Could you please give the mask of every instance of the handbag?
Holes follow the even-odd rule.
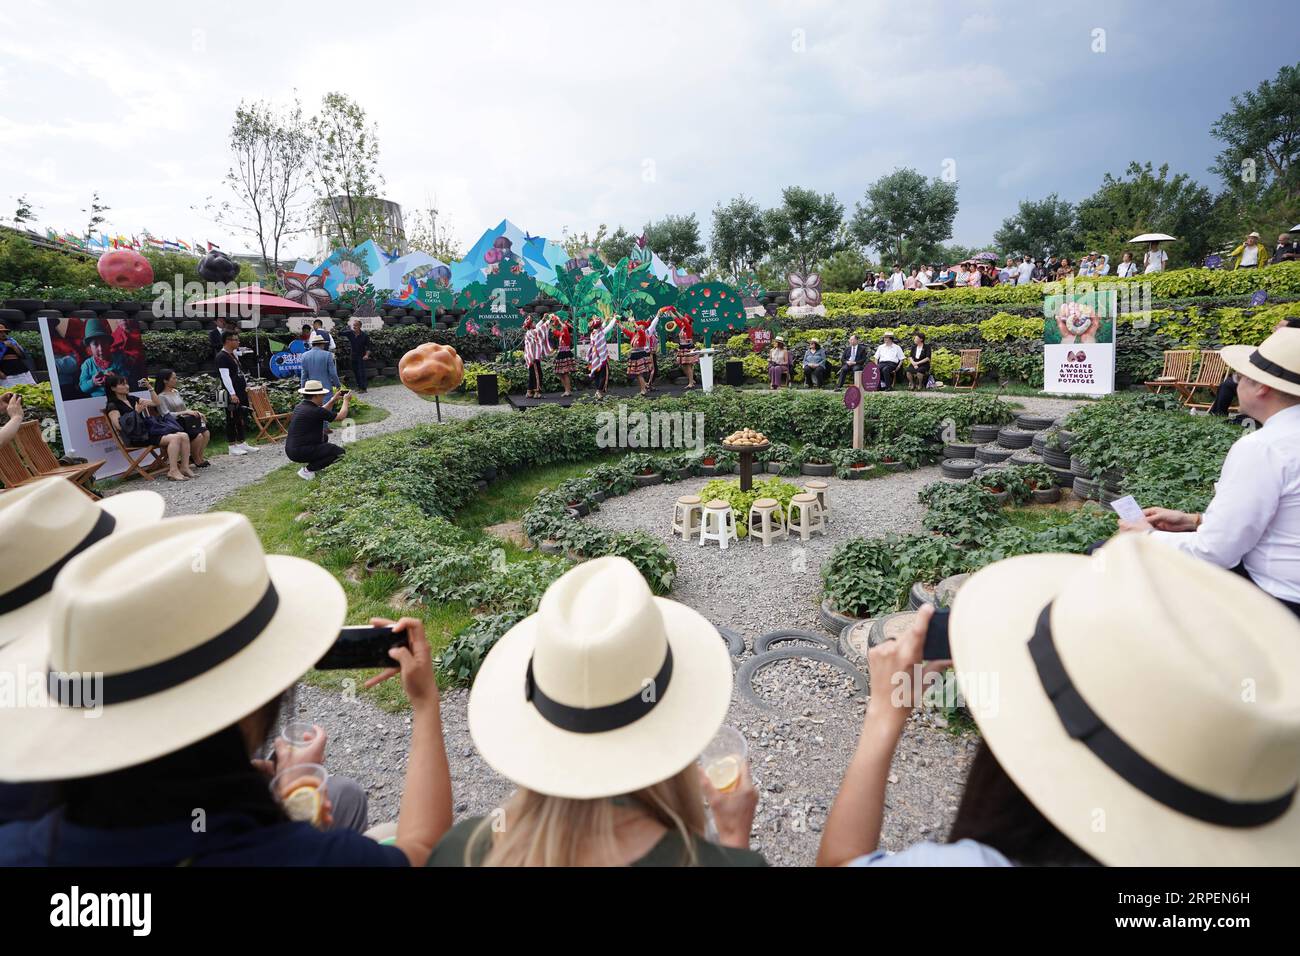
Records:
[[[185,432],[184,428],[174,414],[168,413],[159,418],[145,416],[145,423],[150,439],[158,439],[170,434]]]

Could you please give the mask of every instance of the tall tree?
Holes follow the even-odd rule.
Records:
[[[670,264],[693,273],[701,272],[707,264],[704,255],[704,248],[701,241],[699,224],[695,213],[683,216],[667,215],[658,221],[646,224],[643,231],[646,237],[649,248]]]
[[[92,194],[92,200],[88,208],[83,208],[82,212],[88,214],[88,223],[86,229],[87,238],[91,237],[105,220],[103,213],[110,211],[110,207],[102,203],[97,191]]]
[[[841,238],[840,227],[843,221],[844,207],[832,194],[818,194],[813,190],[795,186],[783,189],[781,205],[763,213],[764,228],[769,238],[771,254],[782,268],[795,267],[803,274],[808,274],[816,263],[838,250]]]
[[[319,223],[332,244],[351,248],[368,239],[385,236],[385,223],[381,197],[384,181],[378,167],[379,151],[377,127],[368,120],[365,110],[345,94],[335,92],[324,95],[320,112],[311,120],[312,159],[320,204],[318,209]]]
[[[439,210],[431,205],[424,209],[417,211],[405,219],[405,227],[408,249],[412,251],[422,251],[445,263],[449,263],[460,260],[463,255],[459,242],[455,239],[449,223],[444,218],[440,218]]]
[[[863,244],[877,249],[889,264],[910,265],[931,258],[936,246],[951,237],[953,223],[958,209],[957,184],[936,177],[930,181],[913,169],[901,168],[879,179],[867,189],[863,202],[857,204],[851,226],[854,235]]]
[[[605,262],[615,262],[630,257],[637,238],[621,225],[601,243],[597,251]]]
[[[289,107],[278,108],[265,101],[239,102],[228,140],[232,161],[224,180],[233,198],[222,200],[214,210],[214,219],[225,227],[250,237],[257,243],[264,275],[273,275],[280,266],[282,247],[291,236],[302,231],[310,222],[303,196],[311,177],[311,136],[300,104],[296,99]]]
[[[607,240],[608,233],[606,224],[602,223],[598,227],[594,234],[584,231],[580,233],[575,232],[571,233],[566,225],[563,230],[560,244],[571,257],[578,257],[589,251],[594,251],[599,254],[601,248]]]
[[[1263,81],[1253,90],[1231,98],[1232,109],[1222,115],[1211,127],[1211,134],[1225,144],[1212,168],[1232,190],[1261,191],[1274,182],[1280,185],[1287,199],[1294,201],[1300,199],[1300,64],[1282,67],[1273,81]]]
[[[1187,264],[1197,262],[1209,251],[1213,204],[1210,191],[1182,173],[1170,176],[1167,163],[1154,171],[1152,165],[1130,162],[1124,176],[1117,178],[1107,173],[1098,192],[1077,204],[1082,245],[1090,251],[1106,252],[1114,262],[1127,247],[1126,242],[1135,234],[1152,231],[1164,232],[1179,238],[1167,248],[1170,260]]]
[[[34,222],[35,216],[34,208],[27,195],[24,194],[17,197],[16,202],[16,209],[13,215],[12,220],[14,227],[20,229],[25,228],[27,223]]]
[[[1015,214],[1003,220],[1001,227],[994,233],[994,244],[1004,254],[1028,254],[1038,258],[1049,252],[1058,255],[1072,255],[1077,251],[1079,239],[1078,217],[1074,206],[1053,193],[1041,201],[1022,200]]]
[[[764,227],[762,212],[757,202],[747,198],[742,194],[732,199],[724,207],[720,202],[713,211],[713,223],[710,241],[712,258],[718,269],[725,277],[735,280],[744,272],[755,272],[768,251],[770,243]]]

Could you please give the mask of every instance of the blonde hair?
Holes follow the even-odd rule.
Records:
[[[468,866],[620,866],[616,822],[618,804],[635,804],[645,815],[680,835],[684,850],[681,866],[696,865],[695,839],[704,836],[705,813],[697,766],[693,763],[673,777],[626,796],[584,800],[555,797],[520,788],[502,807],[485,817],[467,840],[464,863]],[[482,854],[485,841],[491,845],[480,865],[475,859]]]

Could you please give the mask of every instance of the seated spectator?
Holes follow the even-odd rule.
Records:
[[[0,447],[4,446],[15,438],[23,420],[23,408],[21,396],[15,393],[0,394],[0,413],[4,414],[7,419],[4,425],[0,427]]]
[[[332,464],[345,454],[345,449],[329,442],[329,423],[348,416],[350,395],[346,389],[331,395],[319,381],[310,380],[298,391],[303,397],[292,413],[285,442],[286,458],[302,465],[297,474],[305,480],[313,480],[318,472]],[[330,408],[340,395],[343,399],[341,407],[336,411]]]
[[[1281,233],[1278,238],[1277,244],[1273,253],[1269,260],[1269,264],[1273,264],[1300,259],[1300,244],[1292,240],[1290,233]]]
[[[718,732],[732,699],[732,664],[714,626],[692,608],[652,594],[636,567],[623,557],[606,556],[576,566],[549,587],[535,613],[509,630],[490,650],[470,692],[467,721],[477,751],[489,765],[519,788],[492,814],[460,821],[434,849],[429,866],[760,866],[764,859],[748,847],[758,795],[742,760],[734,790],[718,792],[695,761]],[[717,842],[706,839],[706,800],[717,832]]]
[[[867,355],[865,347],[859,344],[858,335],[851,334],[847,345],[843,349],[837,383],[839,388],[843,389],[846,378],[851,378],[855,372],[863,369],[867,360]]]
[[[190,458],[195,467],[209,467],[209,463],[204,459],[204,451],[209,441],[210,436],[205,417],[202,413],[188,409],[183,397],[177,389],[178,378],[174,370],[164,369],[155,379],[155,400],[151,402],[160,414],[173,414],[180,422],[190,440]]]
[[[17,385],[36,385],[35,379],[30,368],[27,354],[20,344],[13,337],[4,323],[0,321],[0,389],[11,388]]]
[[[1141,523],[1121,522],[1121,529],[1149,532],[1155,540],[1245,577],[1300,616],[1300,329],[1284,328],[1275,332],[1257,348],[1240,344],[1221,349],[1222,360],[1236,373],[1240,410],[1262,426],[1234,443],[1223,463],[1214,497],[1203,515],[1149,506]]]
[[[914,336],[914,343],[908,355],[908,367],[906,373],[909,385],[912,390],[921,390],[927,387],[930,379],[932,363],[931,347],[926,343],[926,336],[918,331]]]
[[[904,357],[903,351],[896,343],[892,334],[886,332],[881,343],[877,348],[874,355],[874,359],[880,369],[879,391],[892,390],[897,372],[903,361]]]
[[[190,439],[184,430],[180,428],[164,433],[161,422],[151,423],[147,403],[131,395],[128,380],[120,375],[110,373],[105,376],[103,384],[106,394],[107,402],[104,410],[111,424],[127,444],[140,446],[147,444],[165,451],[168,464],[167,478],[173,481],[184,481],[197,477],[190,464]],[[123,427],[133,421],[139,428]],[[135,415],[134,419],[123,419],[128,415]]]
[[[1137,536],[1122,536],[1091,557],[1057,554],[1019,556],[985,567],[964,584],[947,625],[958,686],[983,738],[967,776],[956,820],[944,843],[922,842],[890,856],[879,847],[891,761],[914,705],[948,661],[921,661],[932,608],[923,607],[908,634],[869,650],[872,693],[858,745],[823,830],[818,865],[957,866],[1058,865],[1163,866],[1294,865],[1300,861],[1300,844],[1290,838],[1300,807],[1293,800],[1300,740],[1300,683],[1289,677],[1300,671],[1300,623],[1240,578]],[[1242,706],[1242,686],[1255,686],[1260,661],[1271,671],[1267,702]]]
[[[346,615],[346,597],[332,574],[301,558],[264,555],[256,532],[242,514],[218,513],[180,518],[122,532],[68,561],[54,582],[48,629],[0,650],[5,666],[50,674],[31,709],[0,708],[0,763],[15,782],[58,783],[57,807],[40,818],[0,826],[0,866],[421,865],[451,822],[451,799],[435,676],[422,624],[409,617],[391,626],[409,636],[410,646],[390,651],[412,707],[413,734],[395,846],[383,846],[349,829],[328,829],[331,811],[327,792],[312,801],[311,824],[288,814],[251,758],[275,725],[285,691],[330,648]],[[137,619],[162,597],[188,613],[154,619],[147,635],[103,624]],[[205,574],[194,574],[195,553],[206,557]],[[82,685],[79,674],[96,675],[97,691]],[[101,708],[96,720],[85,719],[88,705]],[[372,684],[398,673],[394,667],[372,679]]]
[[[790,353],[782,337],[777,336],[769,354],[769,370],[770,388],[776,390],[784,384],[790,384],[791,372],[791,358]]]
[[[805,383],[808,387],[820,389],[823,385],[827,370],[827,358],[826,353],[817,339],[809,340],[809,345],[803,356],[803,372]]]

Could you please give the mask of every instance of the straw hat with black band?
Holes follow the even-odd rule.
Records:
[[[334,576],[306,559],[265,554],[248,518],[231,512],[174,518],[116,534],[69,561],[55,579],[48,607],[48,633],[26,636],[0,649],[0,674],[15,675],[28,689],[22,706],[0,708],[0,780],[17,783],[86,777],[131,767],[182,749],[244,718],[288,688],[321,658],[337,637],[346,612],[346,598]],[[160,604],[185,610],[159,618]]]
[[[1009,778],[1058,830],[1092,857],[1108,865],[1294,865],[1300,862],[1300,805],[1295,798],[1300,771],[1300,621],[1245,579],[1139,535],[1123,535],[1087,557],[1052,553],[1011,558],[978,571],[956,595],[949,633],[959,686],[989,747]]]
[[[155,525],[164,515],[164,498],[150,491],[126,492],[93,502],[64,477],[50,477],[0,494],[0,647],[28,634],[43,633],[49,596],[56,576],[70,560],[110,536],[137,527]]]
[[[1223,361],[1236,372],[1257,382],[1291,395],[1300,396],[1300,329],[1287,327],[1274,331],[1258,348],[1245,345],[1226,346],[1220,350]]]
[[[716,628],[697,611],[671,600],[654,597],[639,571],[625,558],[610,556],[583,562],[555,581],[544,594],[537,611],[506,633],[489,652],[471,690],[467,719],[476,748],[488,764],[512,782],[538,793],[574,799],[595,799],[633,792],[671,778],[696,760],[720,727],[731,701],[732,667],[727,649]]]
[[[308,396],[317,395],[325,395],[330,394],[330,390],[325,387],[319,380],[309,380],[298,390],[299,394]]]

